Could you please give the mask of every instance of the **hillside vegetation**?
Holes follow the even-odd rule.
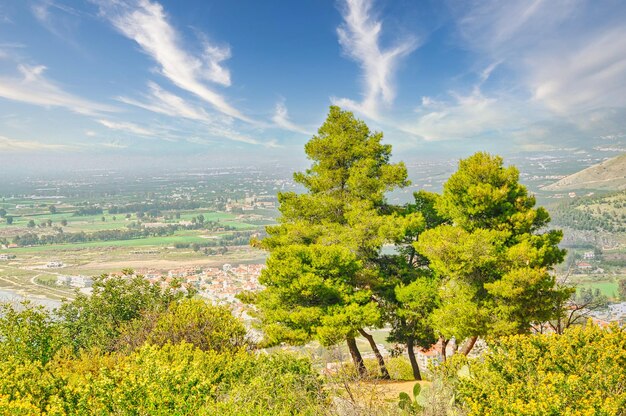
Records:
[[[565,191],[586,189],[595,190],[617,191],[626,189],[626,153],[622,155],[612,158],[566,177],[553,184],[544,187],[543,190],[552,191]]]
[[[391,147],[352,114],[333,106],[326,121],[305,148],[312,167],[293,176],[305,192],[279,192],[279,224],[267,227],[267,236],[251,243],[268,252],[267,266],[261,273],[261,291],[241,293],[262,336],[251,339],[245,325],[226,308],[195,298],[194,288],[173,283],[168,287],[152,284],[129,269],[95,278],[91,295],[80,294],[53,312],[27,303],[0,307],[0,414],[135,415],[451,415],[624,415],[626,400],[626,332],[616,325],[602,329],[589,322],[584,328],[573,302],[574,289],[557,283],[553,267],[564,261],[565,251],[558,246],[564,233],[547,227],[551,217],[519,181],[519,171],[498,157],[481,151],[459,162],[458,170],[445,182],[442,193],[415,192],[414,202],[400,206],[389,204],[384,194],[409,185],[405,164],[391,162]],[[404,392],[394,401],[373,393],[364,401],[365,380],[389,379],[396,373],[370,330],[385,327],[390,329],[388,341],[395,344],[394,354],[407,357],[414,380],[430,377],[433,384],[413,388],[413,398]],[[309,358],[284,353],[284,345],[302,346],[314,340],[328,348],[344,343],[350,355],[319,372]],[[356,341],[360,336],[368,341],[376,359],[374,368],[365,360]],[[427,366],[415,354],[430,348],[440,357]],[[394,244],[395,252],[383,254],[385,244]],[[486,341],[488,348],[473,348]]]

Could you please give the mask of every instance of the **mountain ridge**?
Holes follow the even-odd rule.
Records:
[[[580,189],[604,190],[615,191],[626,190],[626,153],[620,155],[606,160],[602,162],[565,177],[554,183],[542,188],[542,190],[553,191],[566,191]]]

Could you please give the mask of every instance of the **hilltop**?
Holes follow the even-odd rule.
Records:
[[[626,153],[619,156],[609,159],[566,177],[553,184],[544,187],[543,190],[554,191],[562,191],[578,189],[588,189],[617,191],[626,189]]]

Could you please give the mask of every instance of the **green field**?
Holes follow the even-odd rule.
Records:
[[[617,297],[618,291],[618,285],[617,281],[606,281],[602,282],[589,282],[581,283],[577,285],[577,291],[583,288],[590,289],[594,290],[599,289],[602,294],[607,296],[609,299]]]
[[[80,243],[67,244],[49,245],[18,248],[12,249],[12,253],[16,254],[25,253],[33,253],[49,251],[66,250],[72,250],[86,248],[115,247],[124,247],[171,246],[178,243],[183,243],[187,244],[196,243],[203,243],[208,240],[199,236],[187,235],[171,235],[173,236],[153,237],[138,239],[108,241],[100,241]]]

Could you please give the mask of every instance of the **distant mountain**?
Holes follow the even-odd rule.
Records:
[[[626,153],[592,166],[564,178],[555,183],[542,188],[542,190],[553,191],[564,191],[580,189],[588,189],[613,191],[626,190]]]

